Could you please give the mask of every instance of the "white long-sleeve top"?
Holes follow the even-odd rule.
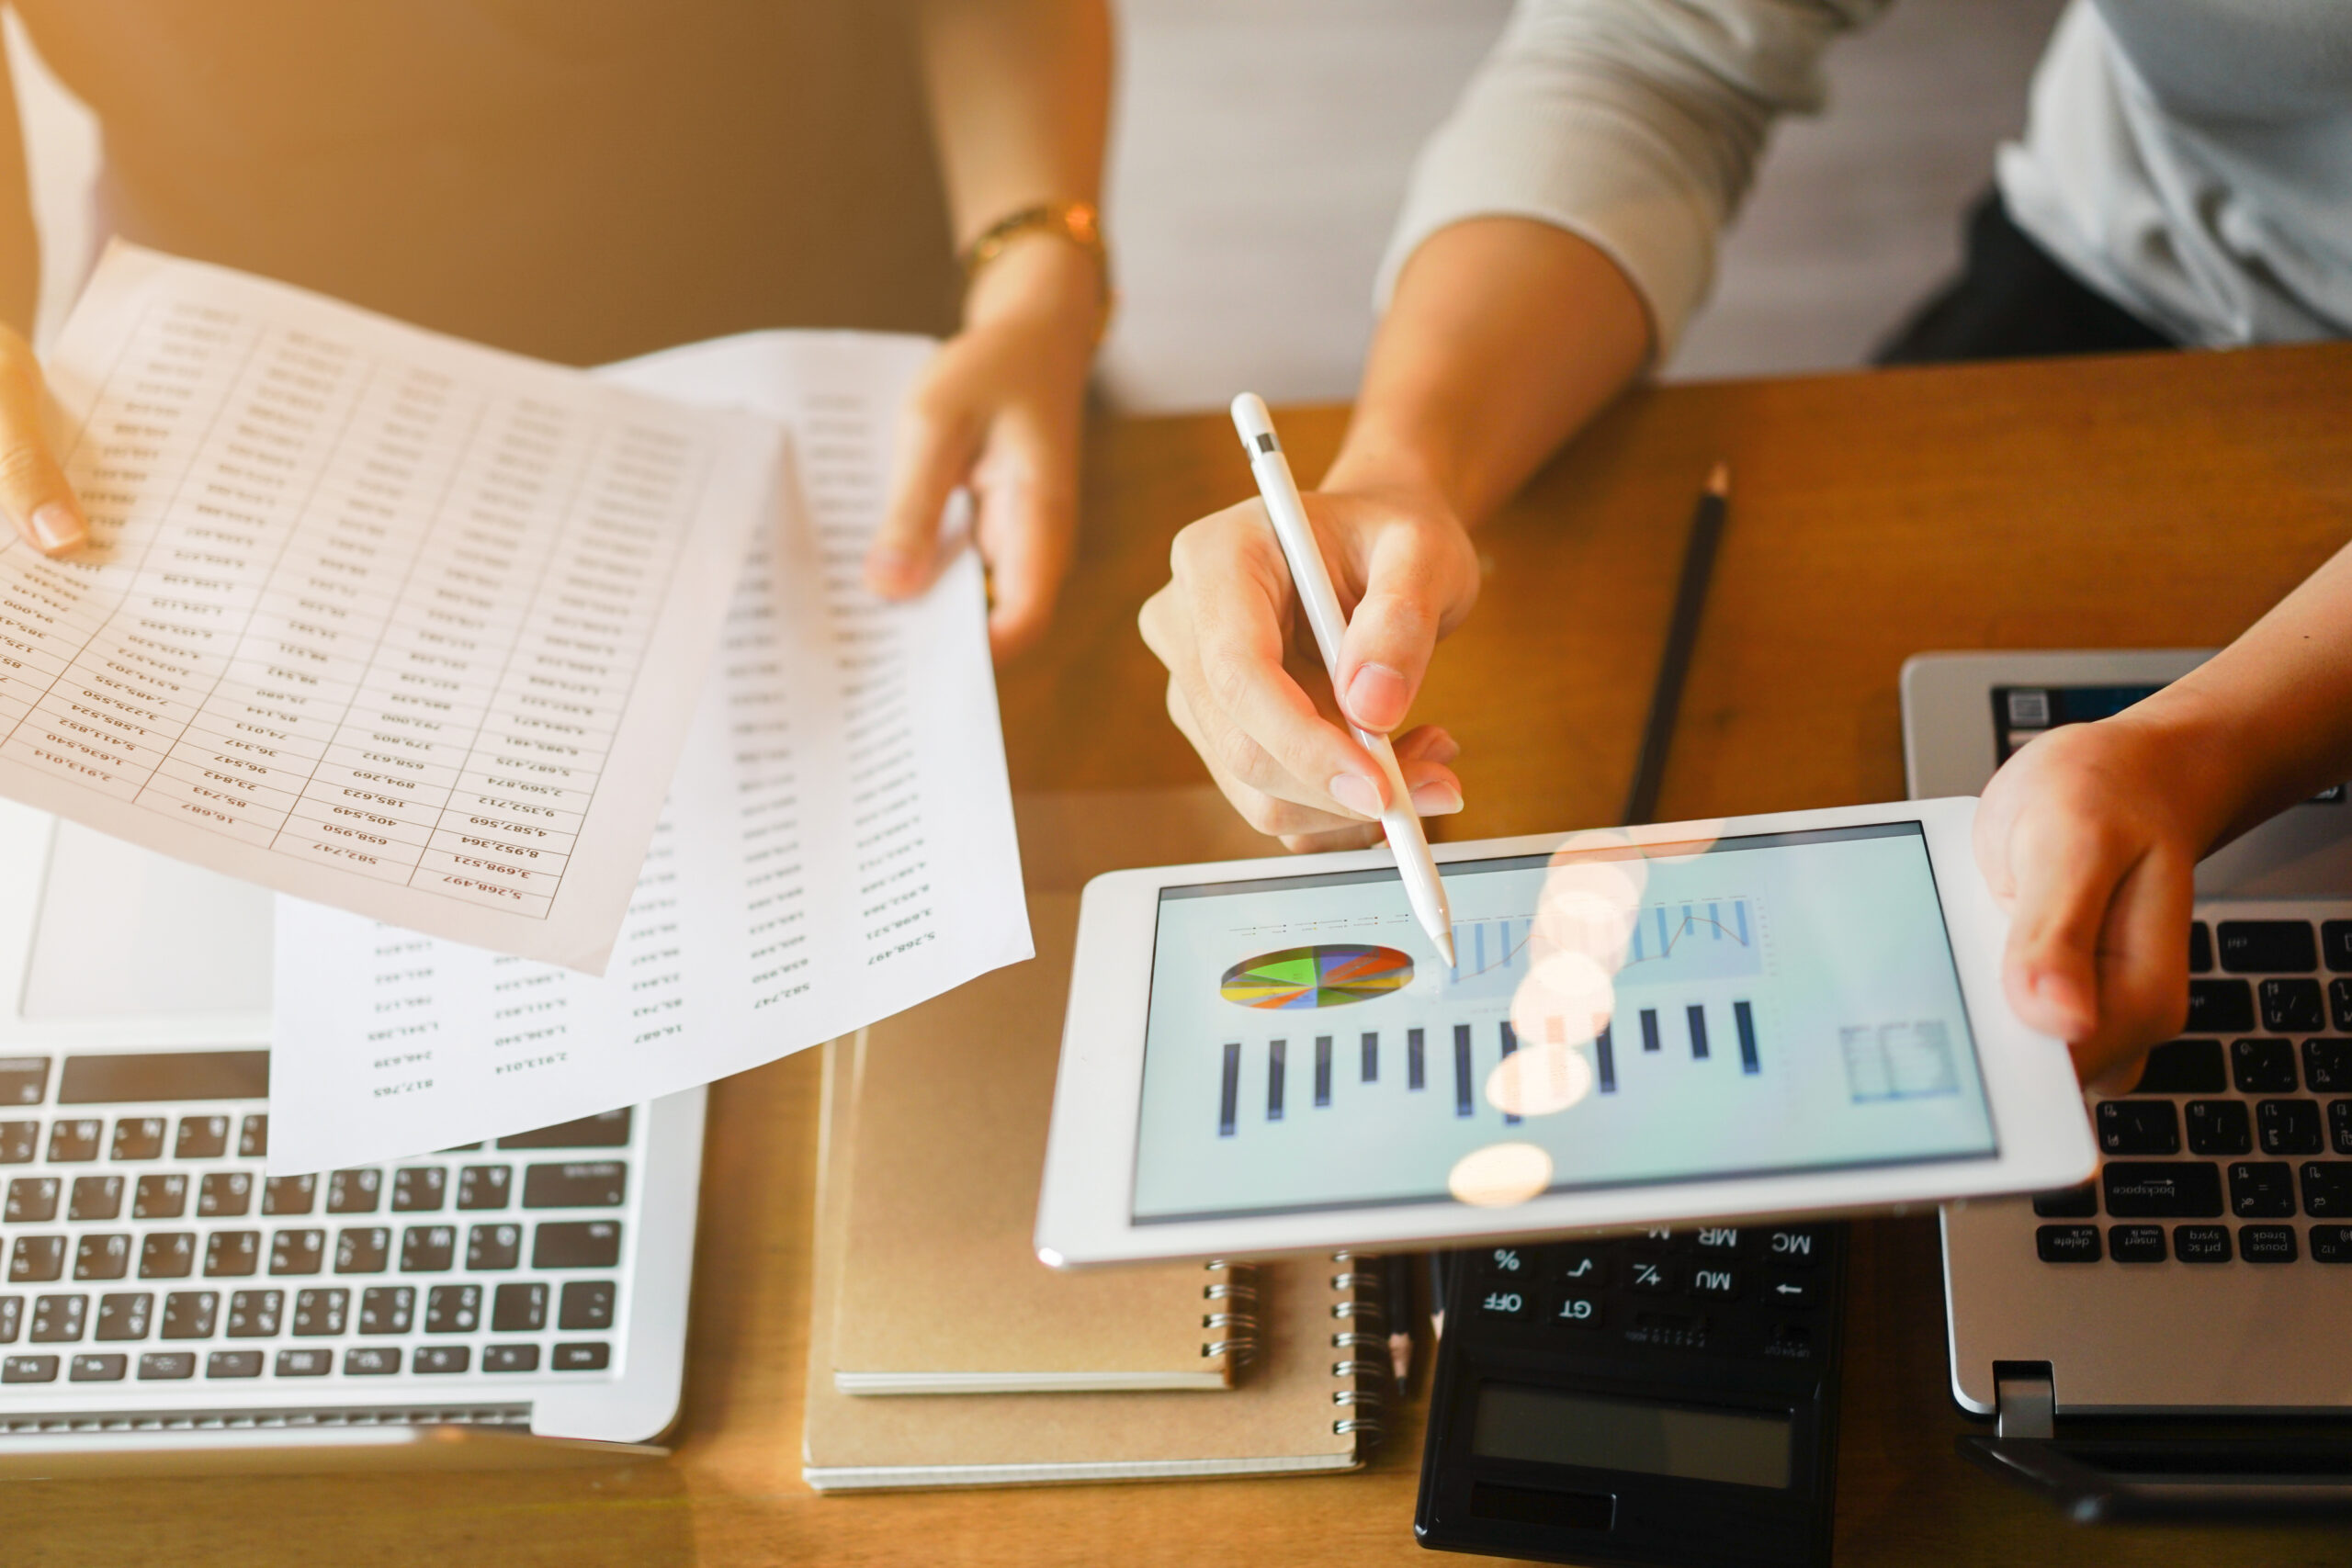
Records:
[[[2352,335],[2352,0],[2071,0],[2038,68],[2024,136],[1998,150],[1996,179],[2012,220],[2086,283],[2182,341],[2212,345]],[[1420,157],[1379,281],[1383,302],[1404,259],[1436,229],[1474,216],[1515,215],[1548,221],[1590,241],[1621,265],[1646,304],[1662,359],[1710,288],[1717,233],[1737,208],[1773,118],[1821,107],[1820,56],[1838,33],[1871,19],[1889,0],[1521,0],[1506,32]]]

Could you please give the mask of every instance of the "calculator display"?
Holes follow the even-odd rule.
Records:
[[[1472,1452],[1480,1457],[1622,1471],[1773,1488],[1789,1486],[1792,1422],[1787,1416],[1655,1404],[1552,1389],[1490,1383],[1479,1390],[1472,1431]]]
[[[1159,897],[1132,1215],[1144,1224],[1453,1200],[1493,1206],[1577,1190],[1989,1157],[1997,1143],[1922,828],[1905,822],[1642,846],[1587,834],[1558,852],[1445,865],[1457,962],[1446,967],[1417,924],[1393,869],[1163,888]]]

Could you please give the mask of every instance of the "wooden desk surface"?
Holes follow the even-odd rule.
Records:
[[[1731,516],[1660,814],[1699,816],[1897,798],[1903,792],[1895,679],[1905,655],[1928,649],[2199,645],[2226,641],[2352,534],[2352,345],[1852,375],[1645,390],[1614,411],[1480,538],[1491,566],[1481,607],[1442,654],[1419,710],[1460,736],[1469,806],[1451,837],[1609,823],[1630,767],[1691,500],[1710,461],[1728,457],[1736,478]],[[672,1461],[596,1471],[12,1483],[0,1487],[0,1559],[13,1564],[534,1564],[1425,1562],[1409,1534],[1421,1426],[1415,1407],[1367,1472],[1348,1477],[819,1498],[798,1481],[816,1071],[806,1055],[724,1083],[712,1100],[686,1406]],[[2076,1529],[1951,1453],[1964,1421],[1948,1398],[1933,1222],[1917,1217],[1860,1226],[1852,1275],[1837,1547],[1840,1564],[2030,1561],[2303,1563],[2343,1557],[2340,1531]],[[1163,716],[1159,673],[1132,629],[1135,606],[1162,580],[1168,538],[1188,519],[1249,493],[1247,473],[1223,416],[1106,423],[1093,434],[1083,556],[1051,642],[1001,680],[1015,789],[1134,788],[1197,781],[1200,769]],[[1284,441],[1311,475],[1337,444],[1341,410],[1286,413]]]

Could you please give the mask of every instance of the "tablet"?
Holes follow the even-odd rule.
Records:
[[[1456,964],[1446,967],[1418,927],[1386,850],[1115,872],[1089,884],[1083,902],[1035,1241],[1048,1264],[1467,1242],[1476,1238],[1865,1210],[2070,1186],[2094,1169],[2095,1147],[2065,1049],[2017,1021],[2001,998],[1997,967],[2006,925],[1971,857],[1972,799],[1951,799],[1444,845],[1436,850],[1453,914]]]

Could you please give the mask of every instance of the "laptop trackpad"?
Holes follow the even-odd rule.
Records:
[[[266,889],[151,852],[62,819],[54,828],[21,1009],[25,1019],[106,1018],[196,1012],[266,1012],[271,1008],[274,895]]]

